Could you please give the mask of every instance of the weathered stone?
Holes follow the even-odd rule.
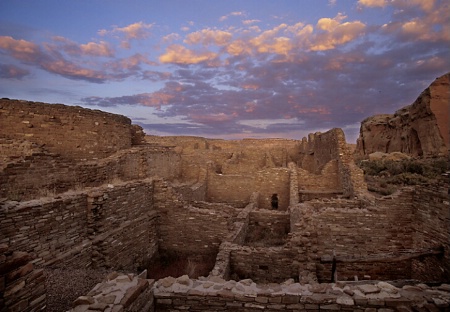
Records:
[[[73,305],[74,307],[80,305],[89,305],[94,303],[95,301],[93,297],[89,296],[79,296],[73,303]]]
[[[381,291],[378,287],[374,285],[367,284],[365,285],[359,285],[358,288],[362,293],[367,294],[372,294],[379,293]]]

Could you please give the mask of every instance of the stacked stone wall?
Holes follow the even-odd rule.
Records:
[[[411,278],[411,261],[399,261],[395,263],[387,264],[384,260],[394,258],[399,254],[413,249],[412,226],[414,218],[412,206],[412,191],[408,190],[394,196],[379,199],[372,205],[364,207],[362,202],[355,200],[318,200],[300,205],[298,211],[291,214],[293,221],[291,228],[294,236],[298,236],[300,241],[308,240],[313,247],[308,249],[309,256],[317,261],[317,273],[319,280],[325,282],[331,280],[331,259],[336,255],[338,276],[340,280],[353,280],[356,275],[360,279],[378,279],[407,278]],[[304,233],[310,233],[308,237],[303,237]],[[294,237],[294,243],[298,240]]]
[[[281,247],[245,247],[235,248],[230,253],[231,278],[236,280],[249,279],[249,278],[256,282],[269,283],[281,283],[291,278],[297,280],[298,280],[299,270],[299,257],[292,249]]]
[[[268,168],[270,169],[261,170],[253,174],[239,175],[223,175],[210,172],[208,176],[207,196],[207,200],[213,202],[219,202],[232,203],[239,207],[245,207],[254,191],[260,193],[258,207],[265,209],[272,209],[271,200],[273,194],[277,194],[278,198],[278,210],[286,210],[289,205],[289,189],[290,185],[289,172],[289,168]]]
[[[448,192],[449,188],[447,184],[416,188],[413,198],[413,206],[415,217],[415,221],[413,224],[413,242],[416,249],[442,246],[443,251],[443,255],[436,257],[430,257],[413,261],[413,277],[419,280],[432,282],[439,281],[443,281],[450,282],[450,208]]]
[[[159,249],[165,251],[173,252],[179,254],[191,254],[195,251],[196,254],[213,254],[217,253],[221,242],[229,233],[229,229],[231,226],[228,214],[219,210],[203,209],[190,206],[183,199],[174,189],[165,182],[161,180],[155,180],[155,192],[154,203],[156,208],[160,214],[159,226],[160,232]]]
[[[320,173],[321,174],[315,174],[303,169],[299,168],[297,170],[298,174],[298,178],[299,190],[304,190],[327,191],[338,191],[342,189],[339,179],[338,168],[338,160],[332,160],[325,165]]]
[[[53,194],[58,194],[71,189],[78,190],[87,187],[93,187],[120,181],[126,181],[156,176],[170,180],[179,178],[181,173],[181,164],[180,155],[171,149],[146,146],[139,146],[124,151],[120,151],[114,155],[97,161],[76,162],[65,157],[47,152],[35,152],[21,159],[9,162],[0,173],[0,197],[5,197],[14,200],[27,200]]]
[[[43,269],[36,268],[32,258],[27,252],[14,251],[5,244],[0,244],[0,311],[39,311],[45,309],[46,305],[46,294],[45,277]]]
[[[158,250],[157,215],[153,203],[153,181],[149,180],[142,182],[127,183],[125,187],[117,186],[99,189],[92,193],[88,193],[87,204],[87,216],[89,236],[93,244],[92,262],[95,267],[118,268],[122,270],[135,271],[145,267],[150,259]]]
[[[12,250],[20,250],[29,253],[34,259],[34,263],[40,265],[69,264],[73,267],[81,268],[91,266],[134,270],[149,258],[156,252],[158,239],[155,215],[152,199],[153,195],[152,180],[139,182],[125,183],[112,187],[98,188],[88,194],[82,192],[62,195],[56,198],[47,198],[25,202],[7,202],[2,205],[0,210],[2,239],[0,243],[8,244]]]
[[[1,205],[0,210],[0,231],[2,234],[2,243],[7,243],[12,250],[18,250],[29,253],[34,258],[36,264],[43,264],[57,258],[69,250],[84,243],[88,238],[88,233],[86,213],[87,197],[84,193],[83,194],[67,195],[60,198],[46,198],[21,203],[13,202],[7,202]]]
[[[123,149],[131,148],[133,142],[139,144],[143,137],[143,133],[140,127],[132,126],[129,118],[122,116],[84,108],[64,105],[1,99],[0,104],[0,127],[2,131],[1,136],[17,140],[26,140],[45,146],[51,153],[58,153],[68,158],[83,159],[103,158]]]
[[[300,150],[301,158],[298,164],[301,168],[315,174],[319,174],[330,161],[337,161],[337,168],[333,167],[334,172],[332,174],[333,180],[338,182],[336,184],[337,189],[342,189],[343,195],[347,197],[351,197],[365,192],[367,189],[364,179],[363,171],[354,164],[353,158],[345,140],[345,136],[342,130],[336,128],[323,133],[309,134],[308,140],[303,137]],[[299,182],[301,187],[301,179],[299,176]],[[309,187],[314,187],[314,184]]]

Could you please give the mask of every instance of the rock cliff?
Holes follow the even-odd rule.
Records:
[[[449,102],[450,96],[449,83],[450,73],[437,78],[428,88],[423,91],[413,104],[397,110],[393,115],[389,114],[377,115],[367,118],[361,123],[360,131],[360,135],[357,141],[357,145],[356,152],[361,155],[368,155],[375,152],[382,152],[387,153],[396,152],[400,152],[414,156],[424,156],[424,157],[448,155],[449,143]]]

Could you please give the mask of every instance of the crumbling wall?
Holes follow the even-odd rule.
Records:
[[[299,167],[312,173],[318,174],[326,168],[326,173],[332,177],[336,184],[334,184],[335,190],[342,190],[344,196],[349,197],[361,194],[367,191],[363,171],[354,164],[353,157],[347,146],[344,133],[341,129],[335,128],[323,133],[309,134],[308,140],[303,137],[300,151],[301,157],[299,163]],[[332,161],[337,162],[337,167],[331,167],[333,163]],[[299,183],[301,183],[301,179],[299,176]],[[336,170],[333,174],[331,170]],[[328,169],[327,164],[330,166]]]
[[[141,142],[144,134],[140,127],[131,125],[131,120],[124,116],[78,107],[59,104],[49,104],[14,100],[0,99],[0,127],[2,131],[1,136],[17,140],[26,140],[45,146],[48,151],[59,154],[72,159],[85,159],[104,158],[120,150],[129,148],[133,145]]]

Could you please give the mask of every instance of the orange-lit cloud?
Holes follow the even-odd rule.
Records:
[[[160,62],[165,63],[190,64],[196,64],[207,61],[211,61],[217,58],[217,54],[212,52],[203,52],[201,53],[188,49],[181,45],[172,45],[167,48],[165,53],[159,57]]]
[[[200,43],[206,46],[213,44],[220,46],[226,45],[232,39],[232,33],[220,30],[207,29],[203,29],[203,30],[191,33],[186,36],[185,43],[190,44],[198,44]]]
[[[334,19],[327,18],[323,18],[319,20],[316,27],[323,32],[316,35],[310,48],[313,51],[323,51],[333,49],[337,46],[350,42],[364,34],[366,26],[363,22],[357,21],[341,23],[346,17],[339,13]]]
[[[388,3],[388,1],[386,0],[359,0],[358,3],[358,5],[362,6],[371,7],[385,7]]]

